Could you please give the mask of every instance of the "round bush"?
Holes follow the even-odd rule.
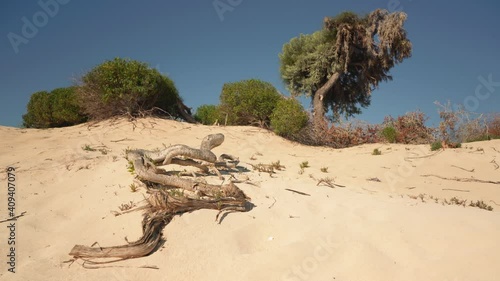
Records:
[[[120,115],[140,116],[157,107],[162,110],[166,114],[175,118],[179,117],[178,105],[182,102],[173,81],[161,74],[155,69],[150,68],[147,64],[133,60],[118,58],[113,60],[104,62],[93,69],[82,77],[82,85],[78,89],[78,95],[80,104],[84,107],[85,112],[93,119],[104,119]]]
[[[281,96],[275,87],[270,83],[254,79],[249,80],[245,80],[233,83],[226,83],[223,87],[220,99],[220,105],[221,113],[225,116],[227,113],[228,121],[228,125],[256,125],[260,127],[269,127],[270,117],[277,103]]]
[[[307,113],[304,110],[301,104],[297,100],[293,99],[283,99],[283,98],[278,101],[276,106],[271,116],[271,126],[274,132],[282,136],[291,136],[297,133],[306,126],[308,119]]]
[[[87,118],[83,113],[83,109],[79,106],[76,97],[76,87],[69,87],[63,88],[54,89],[50,94],[52,113],[51,127],[56,127],[69,126],[79,124],[85,122]]]
[[[397,137],[397,133],[395,128],[391,126],[387,126],[389,127],[385,127],[381,132],[381,135],[390,143],[396,143]]]
[[[27,106],[27,113],[23,117],[23,126],[27,128],[47,128],[51,127],[52,121],[52,114],[50,94],[46,91],[41,91],[33,94],[31,96]]]
[[[199,107],[198,108],[194,116],[195,120],[205,125],[212,125],[218,121],[220,122],[221,120],[221,115],[218,106],[214,105],[203,105]]]

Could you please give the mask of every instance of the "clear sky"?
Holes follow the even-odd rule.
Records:
[[[282,92],[288,94],[280,78],[278,55],[286,42],[302,33],[311,33],[322,28],[322,18],[348,10],[360,13],[368,13],[377,8],[402,10],[408,14],[406,28],[414,47],[413,56],[393,69],[394,81],[382,84],[373,94],[372,104],[358,118],[374,123],[380,123],[386,114],[396,116],[419,108],[431,117],[430,126],[438,123],[437,109],[433,102],[450,100],[457,105],[465,103],[476,112],[500,111],[500,0],[480,1],[380,0],[363,1],[359,0],[343,1],[321,0],[151,0],[147,1],[117,0],[44,0],[38,1],[16,0],[1,0],[0,5],[0,125],[20,126],[31,94],[38,91],[70,86],[73,80],[104,61],[116,57],[126,57],[146,62],[172,78],[186,104],[194,109],[203,103],[217,104],[223,83],[255,78],[270,82]],[[215,9],[214,3],[219,7],[230,7],[225,11]],[[45,12],[43,3],[49,3]],[[37,30],[29,29],[32,23]]]

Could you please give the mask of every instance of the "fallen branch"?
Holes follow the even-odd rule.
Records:
[[[226,161],[238,161],[234,156],[224,155],[217,159],[210,149],[222,144],[225,135],[219,134],[205,136],[199,149],[191,148],[184,145],[175,145],[167,148],[162,151],[132,150],[127,151],[127,159],[133,164],[133,170],[139,179],[149,187],[153,183],[156,188],[147,190],[151,194],[147,201],[146,205],[135,208],[134,211],[144,209],[142,225],[143,234],[141,238],[134,242],[119,246],[103,247],[96,247],[80,245],[75,245],[69,254],[75,259],[81,259],[94,264],[99,263],[89,259],[110,258],[117,258],[118,261],[146,256],[154,252],[162,241],[162,230],[170,222],[174,216],[201,209],[210,209],[219,210],[216,220],[221,212],[242,211],[247,211],[247,205],[249,198],[235,185],[231,182],[224,185],[215,185],[170,175],[162,173],[155,165],[159,163],[166,164],[178,164],[192,166],[200,168],[215,168],[217,160]],[[220,162],[218,166],[226,166]]]
[[[1,219],[0,223],[11,221],[17,220],[19,218],[23,216],[28,212],[25,211],[21,213],[21,214],[8,219],[2,220]]]
[[[428,174],[430,175],[420,175],[423,177],[436,177],[445,180],[452,180],[462,182],[472,182],[485,183],[496,184],[500,184],[500,181],[495,181],[483,180],[471,178],[460,178],[456,177],[452,178],[442,177],[443,176],[434,175]]]
[[[439,150],[434,153],[428,155],[412,157],[405,157],[404,160],[406,161],[415,159],[428,158],[436,155],[442,152],[442,150]]]
[[[461,169],[468,172],[474,172],[475,169],[473,169],[469,170],[458,166],[452,165],[451,166],[456,168]]]
[[[270,209],[275,205],[276,201],[276,200],[273,196],[274,202],[267,208]]]
[[[453,189],[449,188],[445,188],[441,190],[446,191],[451,191],[466,192],[470,192],[470,190]]]
[[[306,193],[291,189],[286,188],[285,190],[295,193],[305,196],[311,196],[311,195]]]

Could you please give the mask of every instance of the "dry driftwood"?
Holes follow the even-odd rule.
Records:
[[[226,160],[237,161],[235,157],[228,155],[221,155],[218,160],[211,150],[224,142],[224,136],[220,134],[205,136],[199,149],[192,148],[184,145],[176,145],[169,147],[162,151],[155,152],[144,150],[131,150],[127,152],[127,157],[132,163],[138,178],[143,182],[155,183],[161,185],[163,189],[151,190],[151,194],[147,201],[147,205],[140,208],[145,210],[142,225],[143,234],[141,238],[136,241],[125,245],[108,247],[90,247],[82,245],[75,245],[69,254],[75,259],[117,258],[121,260],[146,256],[155,251],[162,241],[161,231],[172,219],[176,215],[201,209],[212,209],[219,210],[219,214],[224,211],[246,211],[248,197],[235,185],[231,182],[224,185],[214,185],[159,173],[154,163],[172,163],[197,167],[203,169],[218,162],[222,167]],[[177,159],[180,156],[188,159]],[[199,162],[193,159],[202,160]]]
[[[427,174],[429,175],[420,175],[423,177],[434,177],[439,178],[445,180],[450,180],[462,182],[472,182],[485,183],[496,184],[500,184],[500,181],[481,180],[480,179],[470,178],[457,178],[459,177],[450,178],[444,177],[437,175]]]

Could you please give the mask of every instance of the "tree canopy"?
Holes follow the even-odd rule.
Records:
[[[282,78],[292,95],[306,95],[312,98],[314,113],[314,124],[319,125],[323,124],[326,111],[332,109],[335,120],[343,115],[347,117],[360,113],[362,107],[367,107],[370,103],[370,93],[383,81],[387,81],[393,79],[389,74],[390,69],[410,56],[412,51],[412,45],[403,26],[407,17],[405,13],[399,12],[390,13],[385,10],[378,9],[365,16],[360,16],[351,12],[345,12],[333,18],[325,17],[323,29],[307,35],[302,34],[284,45],[280,56],[281,65],[280,70]]]

